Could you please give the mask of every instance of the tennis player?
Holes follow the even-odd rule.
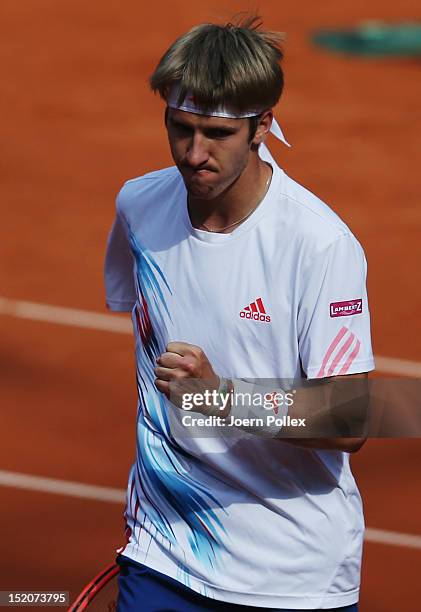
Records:
[[[282,438],[287,425],[277,422],[258,427],[266,406],[237,406],[233,392],[247,388],[251,379],[318,380],[323,389],[332,380],[364,376],[374,368],[366,287],[366,262],[362,248],[345,223],[322,201],[287,175],[276,163],[265,144],[269,132],[286,142],[272,112],[283,91],[281,34],[261,30],[261,23],[255,16],[233,25],[200,24],[176,40],[164,54],[149,82],[165,101],[165,125],[175,165],[126,182],[118,196],[116,218],[108,242],[105,273],[108,308],[117,311],[131,311],[135,333],[138,400],[137,423],[137,455],[129,477],[126,512],[127,545],[121,550],[118,611],[283,610],[357,610],[364,526],[361,499],[349,466],[349,454],[363,446],[364,437]],[[171,386],[184,383],[199,392],[187,396],[196,400],[192,410],[182,403],[188,394],[171,396]],[[211,419],[207,434],[189,435],[188,418]],[[287,401],[273,405],[272,415],[291,416],[294,407]],[[250,428],[232,417],[245,412],[256,416]],[[201,397],[213,397],[209,406]]]

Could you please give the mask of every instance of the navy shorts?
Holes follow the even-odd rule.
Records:
[[[252,606],[245,606],[218,601],[201,595],[190,589],[174,579],[123,556],[119,555],[117,562],[120,566],[121,570],[118,578],[119,592],[117,603],[117,612],[178,612],[197,612],[210,611],[233,612],[255,612],[259,610],[270,612],[276,612],[274,608],[259,608]],[[358,612],[358,604],[339,608],[331,609],[330,612]],[[304,610],[288,610],[282,609],[277,612],[308,612]]]

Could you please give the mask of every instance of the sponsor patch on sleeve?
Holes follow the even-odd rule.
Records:
[[[353,300],[337,302],[330,303],[330,317],[335,317],[348,316],[362,313],[362,299],[355,299]]]

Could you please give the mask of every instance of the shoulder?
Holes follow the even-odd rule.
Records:
[[[288,232],[307,252],[311,251],[315,254],[328,248],[337,241],[344,242],[354,242],[361,248],[351,229],[347,225],[332,208],[311,191],[284,173],[281,184],[279,213],[288,228]]]
[[[302,288],[308,286],[317,279],[322,280],[329,269],[331,276],[337,278],[338,282],[352,282],[352,276],[363,278],[367,272],[367,263],[363,247],[346,223],[329,206],[313,193],[286,175],[284,175],[281,186],[277,209],[279,218],[284,219],[284,232],[291,249],[291,261],[295,261],[295,279],[303,279]]]
[[[156,203],[158,198],[166,193],[173,192],[175,185],[180,182],[181,178],[178,169],[174,166],[151,172],[144,175],[127,180],[120,190],[117,196],[117,211],[124,216],[128,214],[135,205],[137,209],[139,205],[146,206],[147,202],[152,200]]]

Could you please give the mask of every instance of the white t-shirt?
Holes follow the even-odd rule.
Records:
[[[137,456],[129,477],[126,514],[130,539],[123,554],[165,574],[208,597],[238,604],[272,608],[327,609],[354,604],[358,599],[364,523],[360,496],[349,466],[349,454],[337,451],[310,450],[243,432],[241,436],[176,437],[171,424],[183,414],[153,387],[155,361],[169,341],[184,341],[202,347],[218,375],[239,378],[313,378],[369,371],[374,368],[370,337],[370,321],[366,290],[366,262],[361,246],[344,223],[328,206],[285,174],[270,157],[274,173],[267,195],[254,213],[230,234],[211,233],[193,228],[188,215],[184,182],[175,166],[128,181],[117,197],[117,216],[108,243],[105,274],[108,307],[115,311],[133,311],[139,402],[137,416]]]

